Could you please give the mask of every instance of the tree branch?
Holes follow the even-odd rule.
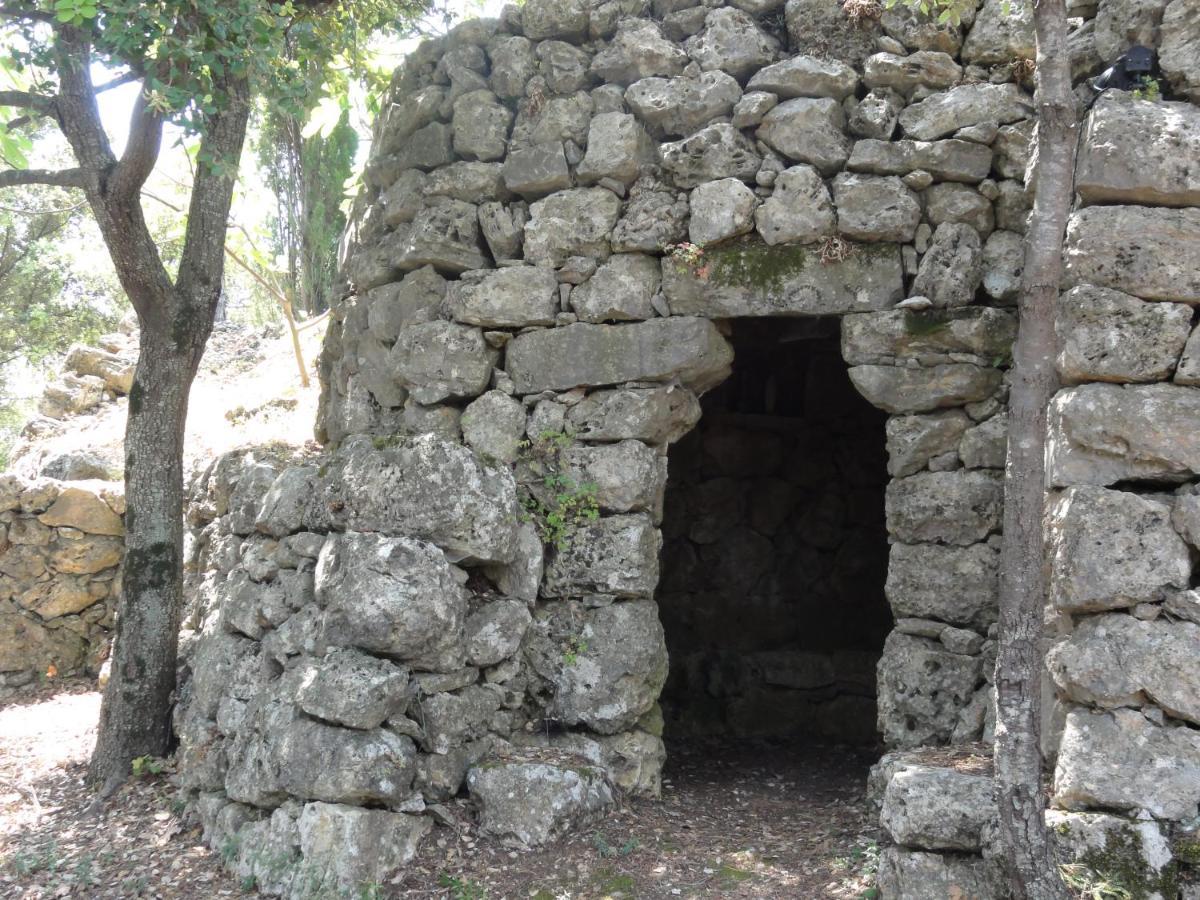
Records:
[[[114,194],[133,195],[138,193],[152,172],[158,160],[163,132],[163,116],[151,108],[144,93],[140,93],[132,114],[129,134],[125,150],[112,176],[109,188]]]
[[[0,91],[0,107],[13,107],[37,110],[44,115],[53,110],[54,98],[32,92],[16,90]]]
[[[0,171],[0,188],[39,184],[68,188],[83,188],[85,184],[83,171],[77,168],[63,170],[15,169]]]
[[[55,24],[55,18],[52,13],[31,9],[24,9],[7,4],[0,5],[0,17],[18,19],[27,19],[27,20],[47,23],[53,25]]]

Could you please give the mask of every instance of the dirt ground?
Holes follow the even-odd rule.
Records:
[[[385,885],[382,897],[458,900],[623,900],[665,898],[872,898],[877,836],[863,803],[866,773],[875,753],[843,747],[773,744],[733,746],[714,744],[671,747],[662,801],[629,800],[601,823],[536,852],[517,852],[477,834],[463,805],[458,828],[438,827],[426,841],[417,860]],[[101,699],[86,682],[35,685],[0,702],[0,898],[214,898],[254,896],[253,890],[222,869],[219,858],[200,843],[200,833],[171,786],[169,770],[136,778],[97,811],[83,782]]]

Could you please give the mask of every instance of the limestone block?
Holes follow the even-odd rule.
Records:
[[[1168,505],[1131,493],[1087,485],[1068,488],[1052,505],[1047,524],[1048,560],[1050,567],[1050,601],[1061,610],[1073,613],[1130,607],[1142,602],[1153,602],[1187,586],[1192,569],[1188,547],[1171,526]]]
[[[467,618],[465,625],[467,662],[480,667],[495,665],[515,655],[532,620],[526,602],[510,600],[493,600]]]
[[[960,23],[938,22],[939,14],[935,9],[923,14],[920,10],[898,5],[885,9],[879,22],[888,36],[912,51],[937,51],[957,56],[962,43],[962,31],[973,23],[976,10],[973,4],[960,8]]]
[[[886,519],[889,533],[900,541],[907,543],[933,541],[960,546],[968,546],[999,530],[1003,501],[1003,473],[978,470],[960,470],[948,472],[926,472],[890,481],[886,495]]]
[[[299,847],[306,869],[319,884],[337,885],[338,890],[350,892],[360,889],[363,884],[378,884],[394,871],[412,861],[421,842],[434,825],[429,817],[336,804],[306,803],[298,821]]]
[[[585,767],[570,767],[531,762],[495,762],[472,768],[467,775],[468,790],[479,809],[479,828],[486,834],[527,847],[542,846],[562,834],[584,825],[613,805],[614,795],[603,770]]]
[[[592,79],[588,69],[593,59],[590,54],[563,41],[550,40],[539,43],[535,51],[539,66],[539,71],[550,91],[560,94],[570,94],[590,86]]]
[[[966,363],[958,364],[942,364],[917,368],[911,368],[885,365],[867,365],[855,366],[850,369],[850,378],[858,392],[876,406],[894,414],[922,412],[984,400],[991,396],[1001,384],[1002,374],[999,370]]]
[[[906,94],[918,87],[945,89],[951,87],[961,78],[962,68],[950,54],[937,51],[919,51],[906,56],[883,52],[868,57],[864,64],[864,81],[870,88],[890,88]]]
[[[936,308],[961,307],[972,303],[983,277],[984,254],[978,231],[970,225],[949,222],[937,225],[930,247],[922,258],[912,289],[913,296],[926,296]]]
[[[649,319],[655,315],[652,302],[661,282],[661,266],[656,258],[640,254],[620,253],[611,257],[599,266],[596,272],[589,280],[573,289],[571,295],[571,306],[582,322],[598,323],[612,321],[633,321]]]
[[[325,610],[325,637],[331,646],[355,647],[393,657],[419,670],[451,671],[462,666],[462,638],[466,607],[465,597],[442,553],[434,545],[406,538],[389,538],[382,535],[351,532],[327,539],[317,564],[315,583],[318,602]]]
[[[778,41],[761,29],[751,16],[741,10],[727,7],[718,7],[707,14],[704,31],[684,42],[687,53],[704,71],[721,70],[742,81],[773,60],[778,49]]]
[[[700,416],[699,402],[693,392],[681,387],[667,386],[651,388],[628,388],[593,392],[567,412],[567,419],[580,440],[605,441],[639,440],[652,445],[672,443],[693,428]]]
[[[1125,871],[1137,873],[1142,889],[1147,891],[1147,900],[1164,900],[1171,893],[1178,875],[1174,862],[1170,842],[1159,823],[1152,820],[1135,820],[1103,813],[1074,813],[1051,809],[1046,811],[1045,818],[1049,837],[1061,857],[1086,864],[1088,859],[1104,858]]]
[[[761,158],[750,141],[729,123],[717,122],[682,140],[663,144],[659,149],[662,166],[678,188],[690,189],[710,181],[725,178],[736,178],[746,182],[752,182],[761,164]]]
[[[561,140],[514,149],[508,154],[503,166],[503,178],[508,189],[525,197],[536,198],[572,187],[571,175]]]
[[[639,441],[625,440],[617,443],[569,447],[561,453],[562,472],[577,484],[594,486],[598,504],[603,510],[615,512],[650,511],[656,518],[660,517],[666,481],[666,458]]]
[[[602,188],[579,188],[557,192],[532,204],[530,221],[525,226],[525,257],[535,264],[562,265],[570,255],[607,257],[609,253],[608,240],[620,214],[621,201],[614,193]]]
[[[980,124],[1002,125],[1029,117],[1033,113],[1032,101],[1014,84],[975,83],[956,86],[945,92],[937,93],[906,108],[900,115],[900,124],[906,136],[919,141],[932,141],[967,127]]]
[[[786,0],[785,15],[790,49],[795,52],[824,56],[855,66],[876,51],[876,39],[880,32],[879,25],[870,21],[860,23],[852,21],[837,4],[822,0]]]
[[[407,670],[393,663],[350,648],[333,649],[322,659],[302,662],[296,702],[300,709],[316,718],[355,729],[370,730],[377,727],[393,715],[404,711],[409,701],[409,679]]]
[[[989,235],[983,249],[982,262],[982,286],[989,297],[999,301],[1013,301],[1019,296],[1024,266],[1024,238],[1015,232],[1006,230],[998,230]]]
[[[508,564],[484,566],[483,571],[504,595],[532,604],[536,601],[542,577],[544,562],[544,545],[533,522],[523,522],[518,527],[515,555]]]
[[[598,114],[592,121],[589,131],[587,153],[577,169],[577,176],[582,184],[590,184],[605,178],[610,178],[630,186],[654,159],[655,150],[644,129],[634,116],[623,112],[611,112]]]
[[[886,427],[886,444],[889,457],[888,472],[892,477],[902,477],[922,470],[932,458],[956,450],[960,439],[971,425],[970,420],[962,410],[955,409],[926,415],[894,416],[889,418]]]
[[[837,211],[838,231],[853,239],[868,242],[881,241],[906,243],[912,240],[921,217],[921,203],[917,196],[897,177],[842,173],[833,179],[833,196]]]
[[[1086,204],[1119,203],[1145,205],[1200,206],[1200,109],[1189,103],[1151,102],[1105,96],[1093,108],[1085,123],[1077,167],[1076,188]]]
[[[570,41],[581,41],[587,34],[589,23],[587,4],[582,0],[528,0],[522,10],[522,25],[526,36],[532,40],[559,39]]]
[[[982,66],[1008,64],[1017,59],[1033,59],[1035,54],[1035,40],[1033,24],[1033,7],[1030,0],[1018,0],[1009,4],[1002,0],[986,0],[978,12],[962,48],[962,58],[964,62]]]
[[[447,282],[431,267],[424,267],[408,274],[400,282],[381,286],[371,289],[366,296],[368,325],[373,336],[382,341],[395,341],[403,329],[409,326],[429,322],[439,317],[438,313],[446,292]]]
[[[842,105],[832,98],[797,98],[782,102],[767,113],[757,132],[759,139],[790,161],[812,164],[826,177],[835,174],[846,162],[850,155],[852,143],[844,134],[845,116]]]
[[[1112,63],[1134,44],[1153,47],[1159,44],[1160,25],[1163,21],[1167,0],[1103,0],[1099,4],[1096,17],[1096,44],[1099,55],[1105,63]]]
[[[969,354],[989,361],[1008,356],[1016,333],[1016,321],[1011,313],[988,307],[969,307],[944,311],[916,312],[899,310],[847,316],[842,321],[842,355],[850,365],[877,364],[910,359],[934,362],[949,362],[952,354]]]
[[[897,126],[899,112],[904,107],[904,99],[897,93],[889,89],[872,89],[849,114],[847,120],[847,129],[850,134],[863,138],[888,142]]]
[[[887,784],[879,823],[897,844],[911,849],[977,852],[982,848],[982,832],[997,816],[992,777],[963,773],[950,769],[913,765],[896,772]]]
[[[858,75],[852,67],[837,60],[804,55],[797,55],[759,70],[749,81],[746,90],[772,93],[781,99],[792,99],[802,97],[829,97],[840,101],[853,94],[858,86]]]
[[[484,394],[466,407],[461,420],[464,440],[481,458],[510,464],[517,458],[521,441],[524,437],[526,419],[523,405],[517,400],[496,389]]]
[[[407,139],[415,132],[438,121],[445,99],[445,89],[435,84],[420,88],[388,105],[381,115],[380,142],[375,151],[379,156],[385,156],[401,150]]]
[[[966,468],[984,468],[1003,469],[1006,463],[1007,447],[1008,418],[1007,413],[998,413],[970,430],[965,434],[959,447],[959,455]]]
[[[558,311],[558,283],[552,270],[530,266],[510,266],[502,269],[465,273],[463,277],[449,284],[446,297],[446,310],[454,320],[471,325],[506,328],[553,324]]]
[[[1188,339],[1191,328],[1192,309],[1182,304],[1147,302],[1115,290],[1083,285],[1060,296],[1056,305],[1055,328],[1060,347],[1057,366],[1064,382],[1069,384],[1092,381],[1131,382],[1150,382],[1169,379]]]
[[[605,594],[621,597],[650,597],[657,583],[659,571],[658,554],[662,538],[648,516],[635,514],[607,517],[579,526],[567,537],[565,550],[561,548],[547,563],[542,591],[543,597],[575,597],[585,594]]]
[[[430,265],[440,272],[455,275],[469,270],[486,268],[489,262],[481,248],[477,208],[472,204],[444,198],[438,205],[427,206],[406,231],[395,233],[396,240],[392,247],[395,254],[391,261],[394,266],[406,272]]]
[[[302,467],[288,467],[279,474],[266,493],[255,519],[255,530],[280,539],[302,529],[304,512],[309,500],[317,474],[316,467],[306,466]]]
[[[856,141],[846,165],[852,171],[883,175],[904,175],[917,170],[923,170],[943,181],[976,183],[987,177],[992,167],[992,150],[987,146],[972,142],[952,139],[935,141],[887,140],[867,139]]]
[[[705,256],[707,271],[700,273],[674,259],[663,261],[663,290],[673,315],[696,315],[718,318],[742,316],[801,315],[824,315],[888,309],[903,296],[903,275],[899,248],[883,246],[858,246],[846,259],[822,264],[815,248],[800,246],[770,246],[754,239],[709,250]]]
[[[982,677],[982,658],[951,653],[935,641],[894,631],[887,638],[878,668],[878,721],[885,742],[892,747],[912,747],[948,740],[958,720],[960,710],[968,705]]]
[[[1106,708],[1141,705],[1145,701],[1152,702],[1174,717],[1200,724],[1200,698],[1195,667],[1191,664],[1200,650],[1200,626],[1188,621],[1172,622],[1165,619],[1143,621],[1122,613],[1085,617],[1066,640],[1055,645],[1047,655],[1047,667],[1059,690],[1075,703]]]
[[[76,487],[65,486],[48,510],[37,517],[43,525],[57,527],[70,527],[89,534],[117,536],[124,534],[123,521],[101,497],[91,491]]]
[[[881,855],[877,882],[883,898],[903,898],[907,900],[943,900],[948,897],[997,898],[1005,896],[1003,872],[996,863],[977,856],[950,855],[907,850],[900,847],[887,847]]]
[[[720,180],[705,182],[692,190],[689,202],[691,213],[689,236],[692,243],[702,246],[745,234],[754,229],[754,215],[759,202],[756,193],[736,178],[725,178]]]
[[[664,38],[658,25],[646,19],[629,19],[618,23],[616,33],[611,42],[597,53],[592,62],[590,72],[603,83],[628,86],[641,79],[651,77],[669,77],[679,75],[687,63],[687,55],[674,43]]]
[[[619,384],[630,381],[677,381],[694,390],[702,391],[722,381],[727,375],[732,359],[732,349],[710,321],[697,318],[676,316],[621,326],[579,324],[520,335],[507,348],[507,371],[521,393],[534,393],[544,390],[566,390],[580,385],[599,386]]]
[[[13,672],[34,671],[42,674],[53,664],[62,674],[78,671],[85,662],[87,647],[83,637],[66,628],[48,628],[32,616],[20,610],[10,600],[0,600],[0,672]]]
[[[403,329],[390,353],[388,363],[399,385],[407,388],[418,403],[433,404],[448,398],[462,398],[478,396],[487,388],[498,353],[487,345],[479,328],[441,321],[433,321]]]
[[[513,118],[512,112],[489,90],[477,90],[462,95],[454,101],[453,126],[454,130],[453,145],[456,154],[465,158],[486,161],[503,159]]]
[[[720,71],[709,71],[696,78],[648,78],[637,81],[626,90],[625,101],[651,132],[657,135],[687,136],[699,130],[713,120],[730,115],[742,95],[742,90],[734,77]]]
[[[587,92],[580,91],[566,96],[553,96],[538,104],[525,103],[520,106],[510,143],[511,148],[520,149],[541,144],[570,141],[579,146],[586,144],[591,119],[595,111],[595,102]]]
[[[89,376],[101,378],[109,389],[119,394],[128,394],[132,388],[136,365],[131,361],[98,348],[77,344],[72,346],[68,352],[63,364],[64,369],[81,376]]]
[[[997,621],[999,553],[988,544],[974,544],[964,547],[945,546],[936,544],[912,544],[892,543],[885,591],[896,617],[919,617],[979,628],[985,627]]]
[[[1123,709],[1100,713],[1077,707],[1068,712],[1055,768],[1053,806],[1068,810],[1099,808],[1109,810],[1145,810],[1157,818],[1181,820],[1195,817],[1200,799],[1200,735],[1190,728],[1163,727],[1150,723],[1140,711]]]
[[[1069,221],[1065,248],[1066,284],[1072,286],[1087,283],[1116,289],[1149,300],[1166,300],[1200,304],[1200,208],[1170,209],[1133,206],[1087,207],[1074,213]]]
[[[1127,480],[1181,481],[1200,470],[1200,389],[1169,384],[1135,385],[1087,384],[1061,391],[1053,398],[1049,414],[1048,475],[1051,485],[1110,484]]]
[[[1172,0],[1167,5],[1163,15],[1159,53],[1159,62],[1162,70],[1175,90],[1195,102],[1200,98],[1200,10],[1187,0]]]
[[[757,230],[768,245],[791,243],[810,243],[832,233],[837,219],[828,188],[815,168],[807,165],[798,165],[784,170],[777,177],[772,195],[755,212]]]
[[[495,685],[470,684],[457,691],[429,693],[433,687],[422,690],[418,713],[423,725],[423,748],[443,757],[486,735],[489,723],[500,707],[504,693]],[[466,672],[467,677],[475,676],[475,670],[471,669]]]
[[[506,99],[516,99],[524,95],[527,84],[537,71],[532,42],[525,36],[510,36],[496,39],[488,46],[488,53],[491,65],[490,87],[500,97]]]

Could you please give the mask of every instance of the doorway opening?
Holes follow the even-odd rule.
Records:
[[[852,386],[839,347],[839,320],[821,319],[740,319],[731,324],[735,358],[732,377],[703,398],[700,424],[671,450],[663,530],[665,537],[658,599],[670,657],[670,674],[661,699],[668,742],[787,738],[810,743],[872,745],[876,744],[875,668],[892,621],[884,593],[888,556],[883,500],[888,479],[884,435],[886,415],[863,399]]]

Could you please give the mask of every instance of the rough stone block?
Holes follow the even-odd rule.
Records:
[[[1084,208],[1073,214],[1068,224],[1065,249],[1066,285],[1073,286],[1087,283],[1119,290],[1145,299],[1200,303],[1200,208],[1174,209],[1131,206],[1098,206]]]
[[[886,494],[886,519],[889,533],[904,543],[933,541],[965,547],[983,539],[1000,528],[1003,499],[1003,473],[980,470],[960,470],[949,472],[931,472],[921,473],[889,482]]]
[[[1001,370],[965,363],[961,364],[943,364],[917,368],[882,365],[863,365],[850,368],[850,378],[858,392],[875,406],[894,414],[921,412],[985,400],[995,392],[1002,382]]]
[[[468,791],[479,808],[479,825],[482,832],[503,840],[515,841],[523,847],[539,846],[566,832],[585,824],[614,804],[614,797],[603,770],[584,766],[569,767],[532,762],[494,762],[470,769],[467,776]]]
[[[973,544],[962,548],[935,544],[913,544],[893,543],[891,549],[885,591],[895,617],[919,617],[982,629],[998,620],[999,553],[988,544]]]
[[[990,307],[968,307],[943,311],[916,312],[901,310],[846,316],[842,319],[842,355],[850,365],[885,364],[900,360],[918,360],[924,363],[947,363],[966,354],[988,362],[1009,356],[1016,334],[1016,319],[1011,313]]]
[[[966,774],[954,770],[924,766],[907,766],[894,774],[885,791],[879,823],[896,843],[912,849],[978,852],[982,847],[982,832],[996,817],[993,780],[989,776]]]
[[[544,597],[576,597],[586,594],[605,594],[620,597],[650,597],[657,585],[659,572],[658,553],[661,543],[661,536],[647,515],[622,515],[604,518],[578,526],[564,540],[565,545],[548,561],[542,591]]]
[[[878,667],[878,722],[884,741],[891,747],[907,748],[948,741],[958,721],[960,711],[968,705],[982,679],[982,659],[948,652],[939,642],[894,631],[887,639]]]

